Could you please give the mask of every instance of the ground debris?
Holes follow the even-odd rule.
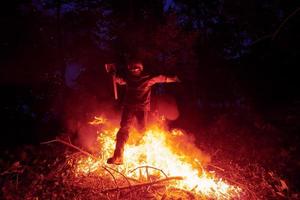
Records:
[[[77,200],[86,199],[99,199],[110,200],[114,199],[125,200],[152,199],[169,200],[184,200],[197,199],[206,200],[211,198],[203,195],[196,194],[191,190],[185,190],[174,187],[168,184],[173,181],[178,181],[182,177],[169,177],[165,176],[159,178],[149,175],[149,179],[137,180],[129,178],[115,171],[110,167],[98,169],[103,171],[108,170],[113,174],[105,173],[101,176],[90,173],[83,175],[77,175],[74,170],[74,166],[77,160],[85,156],[79,152],[75,152],[65,146],[52,144],[50,145],[42,145],[34,147],[31,160],[22,161],[14,160],[1,172],[1,199],[73,199]],[[266,169],[256,163],[249,163],[246,165],[237,164],[228,160],[218,160],[218,162],[211,163],[206,170],[211,172],[216,171],[225,180],[241,188],[242,192],[240,196],[232,199],[299,199],[299,194],[291,191],[288,182],[275,172]],[[133,170],[147,169],[147,166],[141,166]]]

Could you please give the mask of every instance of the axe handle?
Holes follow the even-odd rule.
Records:
[[[116,80],[116,75],[113,75],[112,78],[113,83],[114,95],[116,101],[118,98],[118,94]]]

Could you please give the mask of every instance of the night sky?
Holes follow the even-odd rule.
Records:
[[[33,0],[29,1],[12,1],[0,7],[0,75],[1,99],[0,103],[1,119],[1,151],[27,144],[34,145],[65,133],[76,133],[76,122],[85,122],[96,113],[108,112],[120,113],[124,91],[119,87],[120,100],[114,101],[111,80],[104,68],[104,63],[117,63],[119,75],[124,73],[128,59],[138,57],[144,62],[146,72],[153,74],[176,75],[180,78],[181,83],[154,86],[153,91],[152,111],[169,104],[168,109],[159,109],[163,114],[170,115],[169,127],[179,127],[194,133],[200,146],[211,152],[219,147],[225,151],[224,155],[233,153],[233,145],[243,157],[244,150],[248,152],[252,149],[266,145],[255,157],[259,163],[277,170],[290,181],[294,188],[299,188],[299,159],[297,155],[300,151],[299,142],[300,109],[299,82],[300,34],[300,1],[296,0],[285,1],[255,0],[250,1],[218,0],[160,0],[144,1],[126,0],[120,1],[91,0]],[[282,157],[268,162],[260,160],[274,156],[273,152]],[[177,110],[179,114],[176,120],[168,110]],[[278,159],[285,163],[278,166]],[[249,128],[248,132],[237,131]],[[288,155],[280,155],[284,150]],[[284,171],[291,165],[292,169]]]

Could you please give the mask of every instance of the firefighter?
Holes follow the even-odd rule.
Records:
[[[117,133],[116,140],[116,144],[113,156],[107,160],[107,164],[112,164],[119,165],[123,164],[123,157],[124,147],[129,137],[129,129],[135,118],[137,122],[137,128],[139,132],[144,132],[146,126],[147,120],[147,116],[150,110],[150,106],[151,88],[154,84],[159,83],[166,83],[179,82],[178,76],[170,77],[162,75],[154,76],[144,73],[144,67],[141,61],[137,60],[132,60],[134,61],[129,62],[127,66],[128,72],[124,78],[119,77],[115,76],[115,80],[118,84],[122,85],[126,85],[126,90],[123,105],[123,110],[120,124],[120,128]]]

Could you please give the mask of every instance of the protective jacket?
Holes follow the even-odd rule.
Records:
[[[126,91],[124,101],[124,107],[128,109],[133,110],[140,111],[138,110],[148,111],[150,110],[150,106],[151,88],[154,84],[158,83],[162,83],[175,82],[176,78],[164,76],[164,75],[153,76],[149,75],[143,75],[137,76],[128,75],[128,76],[123,78],[117,77],[117,82],[121,85],[126,85]]]

